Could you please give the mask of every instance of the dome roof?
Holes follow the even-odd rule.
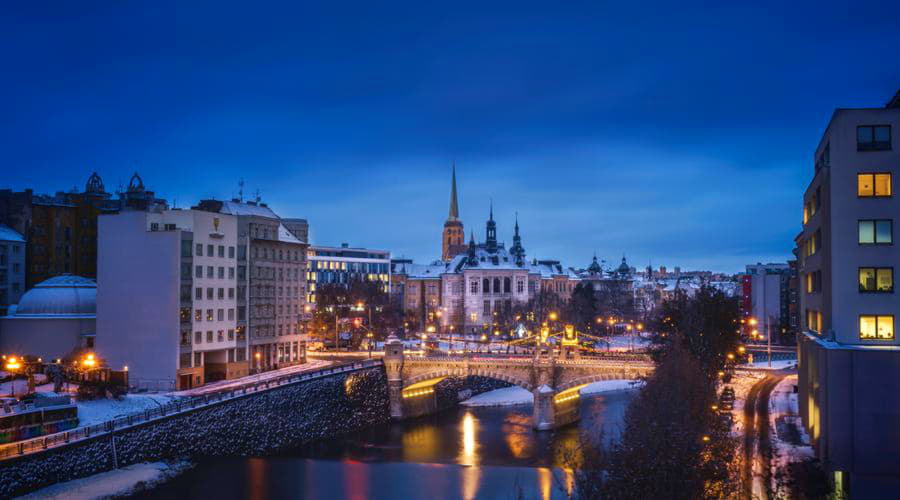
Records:
[[[21,316],[96,316],[96,283],[89,279],[72,275],[61,275],[41,282],[22,296],[14,312],[10,310],[10,315]]]

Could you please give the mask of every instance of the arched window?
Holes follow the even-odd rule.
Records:
[[[501,291],[500,279],[498,278],[494,278],[493,283],[494,294],[495,293],[500,293]]]
[[[504,278],[504,293],[511,293],[511,281],[509,277],[505,277],[507,278]]]
[[[486,294],[490,293],[490,280],[486,278],[483,281],[483,287],[482,293]]]

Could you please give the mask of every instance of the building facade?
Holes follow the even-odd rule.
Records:
[[[115,213],[121,210],[145,210],[165,207],[165,201],[157,199],[152,191],[148,191],[137,173],[133,175],[126,190],[119,193],[118,199],[107,192],[99,175],[95,171],[89,178],[83,191],[58,192],[54,195],[35,195],[30,189],[19,193],[0,189],[0,223],[8,225],[26,238],[26,289],[51,277],[63,274],[73,274],[93,279],[97,277],[97,219],[99,215]]]
[[[456,232],[448,233],[448,229],[462,228],[462,222],[458,218],[458,205],[454,171],[453,181],[451,185],[450,216],[444,226],[441,242],[442,259],[426,265],[416,264],[407,259],[396,259],[391,263],[392,299],[401,301],[405,312],[414,317],[420,329],[431,327],[468,334],[482,334],[490,330],[497,318],[526,303],[542,291],[556,295],[564,301],[570,300],[572,290],[581,279],[570,269],[566,269],[556,260],[527,260],[517,219],[514,225],[512,245],[507,249],[504,243],[498,241],[496,224],[491,206],[485,228],[485,237],[483,243],[477,243],[473,232],[468,243],[462,250],[456,247]]]
[[[244,202],[236,199],[230,201],[202,200],[196,209],[237,217],[238,233],[236,277],[237,319],[236,331],[249,342],[247,357],[254,371],[271,369],[305,362],[307,336],[306,327],[310,318],[306,300],[307,243],[297,237],[266,204],[255,201]],[[308,229],[304,219],[293,219],[291,225],[297,233],[306,236]]]
[[[38,358],[67,360],[76,358],[81,351],[94,349],[96,326],[96,305],[97,287],[95,281],[72,275],[61,275],[40,283],[25,293],[15,305],[10,306],[7,314],[0,318],[0,352]]]
[[[165,210],[158,212],[127,211],[99,217],[99,257],[97,307],[97,330],[96,347],[99,355],[112,367],[129,366],[131,385],[161,390],[184,389],[214,381],[244,376],[249,373],[248,348],[244,332],[238,330],[237,309],[238,222],[235,216],[199,210]]]
[[[817,454],[833,477],[837,487],[861,498],[888,497],[900,486],[900,434],[895,430],[900,417],[900,345],[894,325],[900,309],[893,283],[894,271],[900,267],[900,252],[893,239],[895,221],[900,217],[900,206],[893,192],[893,181],[900,165],[900,145],[895,136],[900,125],[900,91],[886,107],[869,109],[836,109],[815,152],[813,177],[803,196],[803,230],[796,239],[799,258],[801,332],[798,336],[800,411]]]
[[[314,306],[316,302],[316,290],[318,286],[332,284],[347,285],[355,281],[366,281],[379,283],[385,293],[391,292],[390,281],[390,251],[351,247],[345,242],[339,247],[317,246],[310,246],[308,250],[308,271],[306,276],[308,284],[308,302]]]
[[[24,236],[8,226],[0,224],[0,316],[4,316],[7,312],[10,305],[17,304],[25,289],[26,249]]]

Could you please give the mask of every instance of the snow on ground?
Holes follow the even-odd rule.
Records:
[[[195,388],[171,393],[176,396],[192,396],[227,389],[235,388],[247,384],[279,378],[287,375],[322,369],[333,363],[329,361],[309,359],[305,364],[295,365],[244,377],[216,382]]]
[[[773,360],[770,368],[768,362],[769,361],[757,361],[751,364],[744,364],[738,366],[744,368],[768,370],[796,369],[798,361],[795,359],[793,360]]]
[[[503,388],[479,394],[460,403],[465,406],[507,406],[527,404],[533,403],[533,397],[532,393],[523,388],[516,386]],[[582,395],[589,395],[612,391],[631,389],[637,387],[635,381],[629,380],[609,380],[596,382],[589,384],[584,387],[580,391]]]
[[[90,401],[77,401],[79,422],[79,426],[93,425],[130,414],[142,412],[147,409],[157,408],[169,402],[173,399],[170,395],[160,394],[127,394],[120,399],[101,399]]]
[[[590,383],[579,391],[583,395],[588,395],[606,392],[639,388],[643,384],[639,381],[631,380],[607,380]]]
[[[798,394],[793,391],[793,387],[797,384],[798,379],[797,375],[788,375],[774,389],[770,398],[769,424],[771,429],[770,435],[774,451],[771,463],[773,474],[773,482],[775,478],[774,472],[786,470],[788,464],[792,462],[800,462],[814,456],[814,451],[810,444],[810,440],[802,424],[799,412]],[[773,488],[777,485],[773,484]]]
[[[26,378],[22,378],[0,383],[0,396],[9,396],[14,394],[17,396],[23,396],[27,391],[28,383]],[[34,375],[36,385],[47,383],[47,375],[38,373]]]
[[[137,464],[76,480],[56,484],[36,491],[26,496],[19,498],[30,500],[42,499],[47,500],[83,500],[103,498],[114,496],[123,496],[140,492],[147,488],[163,482],[173,477],[188,468],[190,464],[184,463],[167,464],[160,462]]]
[[[460,403],[465,406],[507,406],[529,404],[533,402],[533,397],[532,393],[522,387],[512,386],[491,391],[479,394]]]
[[[735,397],[733,411],[732,409],[733,421],[732,434],[735,436],[743,436],[743,407],[747,396],[752,386],[766,375],[759,372],[737,371],[729,384],[735,391]]]

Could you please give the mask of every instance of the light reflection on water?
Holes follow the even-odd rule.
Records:
[[[583,432],[598,436],[602,429],[606,441],[615,437],[627,404],[634,392],[630,391],[582,398],[582,419],[578,424],[554,431],[537,433],[531,429],[531,405],[501,408],[461,408],[407,422],[369,429],[340,438],[303,447],[277,457],[217,460],[205,462],[171,482],[144,496],[161,499],[206,497],[218,499],[243,498],[257,500],[284,498],[339,499],[469,499],[484,498],[515,499],[521,489],[524,498],[545,500],[566,498],[561,488],[572,491],[572,475],[562,469],[561,454],[576,447],[579,433]]]

